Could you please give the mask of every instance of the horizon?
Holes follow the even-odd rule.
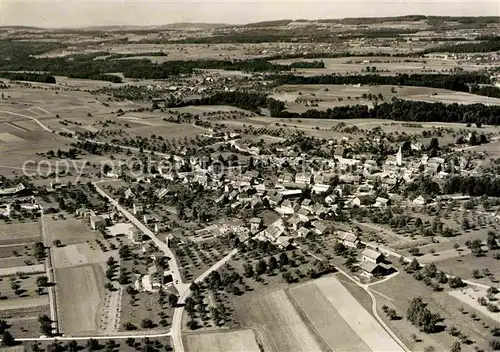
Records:
[[[90,27],[119,27],[136,26],[140,27],[159,26],[180,23],[192,23],[240,25],[265,21],[273,21],[287,19],[295,20],[300,19],[312,21],[326,19],[394,17],[414,15],[459,17],[457,16],[478,17],[484,16],[493,17],[500,15],[500,3],[493,0],[486,0],[479,3],[468,0],[460,0],[456,1],[446,0],[438,2],[409,0],[405,2],[394,0],[385,1],[371,0],[362,3],[342,1],[325,3],[319,0],[308,1],[300,0],[277,0],[273,1],[265,0],[240,1],[232,2],[226,0],[214,2],[205,0],[184,2],[139,0],[134,1],[122,0],[109,0],[103,3],[77,0],[34,0],[30,1],[4,0],[0,2],[0,27],[21,26],[45,29],[82,29]]]

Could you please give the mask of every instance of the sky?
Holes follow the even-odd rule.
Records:
[[[361,17],[376,17],[414,14],[460,16],[500,16],[500,0],[385,0],[271,0],[224,0],[220,1],[206,0],[186,0],[182,1],[158,0],[0,0],[0,25],[20,25],[44,27],[77,27],[107,25],[158,25],[179,22],[195,22],[240,24],[260,21],[282,19],[307,19]]]

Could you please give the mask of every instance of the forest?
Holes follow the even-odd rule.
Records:
[[[243,61],[237,60],[201,60],[179,61],[169,61],[159,64],[154,63],[146,59],[114,60],[108,60],[94,59],[94,55],[81,55],[70,58],[44,58],[24,57],[14,60],[0,59],[0,71],[28,71],[49,72],[53,75],[67,76],[73,78],[108,80],[114,82],[118,82],[115,76],[106,75],[107,72],[122,72],[125,77],[143,79],[165,79],[173,75],[186,74],[192,74],[195,69],[212,69],[239,70],[247,72],[270,72],[289,71],[291,66],[273,64],[264,59],[256,59]]]
[[[492,197],[500,197],[500,178],[492,176],[473,176],[455,175],[447,179],[443,187],[443,194],[466,194],[472,196],[482,196],[484,195]]]
[[[44,83],[55,84],[57,80],[53,76],[45,74],[29,73],[25,73],[19,72],[21,73],[9,72],[0,72],[0,78],[5,78],[16,81],[28,81],[33,82]]]
[[[425,52],[438,52],[461,53],[489,52],[492,52],[500,50],[500,37],[491,37],[493,38],[476,43],[476,42],[456,44],[450,45],[444,45],[434,48],[428,50]]]
[[[395,76],[384,76],[376,74],[356,75],[341,76],[337,75],[303,76],[291,75],[275,76],[276,83],[280,85],[288,84],[299,85],[333,84],[337,85],[352,84],[375,85],[392,85],[419,86],[452,90],[454,91],[469,92],[469,88],[468,84],[486,84],[490,83],[490,79],[488,75],[484,75],[473,73],[460,73],[451,75],[445,74],[399,74]]]
[[[490,106],[482,104],[455,104],[431,103],[416,101],[395,100],[391,102],[387,102],[377,105],[373,108],[363,105],[355,105],[330,108],[323,111],[313,110],[309,110],[303,113],[292,113],[284,110],[284,103],[275,100],[271,98],[268,102],[268,107],[273,117],[286,118],[292,118],[341,119],[349,119],[372,118],[385,119],[401,121],[430,122],[444,122],[477,123],[492,125],[500,125],[500,106]]]

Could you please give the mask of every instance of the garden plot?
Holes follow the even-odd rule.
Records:
[[[187,352],[225,352],[229,351],[234,352],[256,352],[260,351],[259,347],[256,341],[252,330],[248,329],[249,330],[242,330],[227,332],[192,334],[186,335]]]

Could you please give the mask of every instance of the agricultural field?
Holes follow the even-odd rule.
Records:
[[[336,73],[339,74],[358,74],[366,71],[367,66],[376,67],[378,72],[389,75],[399,73],[437,73],[448,72],[462,66],[457,61],[451,60],[428,58],[415,60],[414,58],[397,57],[393,58],[383,57],[368,57],[356,56],[358,57],[315,59],[300,59],[278,60],[274,62],[288,65],[294,62],[303,61],[322,61],[326,64],[324,69],[298,69],[302,74],[311,76],[315,75],[330,74]],[[483,69],[484,66],[467,65],[463,67],[465,70],[476,71]]]
[[[255,339],[255,336],[252,330],[233,330],[235,331],[221,332],[209,332],[197,334],[187,334],[184,338],[186,348],[188,352],[224,352],[228,351],[241,352],[257,352],[261,350]]]
[[[20,244],[31,243],[40,240],[41,232],[40,224],[37,220],[36,222],[17,223],[7,224],[0,224],[0,245],[6,245]]]
[[[305,315],[313,327],[327,344],[333,351],[340,351],[353,349],[360,352],[367,351],[371,351],[365,343],[342,317],[332,304],[328,300],[315,283],[307,283],[290,289],[291,295]],[[335,325],[335,329],[330,328]]]
[[[286,292],[282,290],[277,290],[264,295],[253,295],[251,300],[246,302],[244,306],[235,308],[242,311],[237,313],[245,326],[249,326],[253,328],[257,335],[257,339],[266,351],[320,351],[322,349],[297,312],[287,296]]]
[[[496,98],[492,98],[466,93],[425,87],[403,86],[387,86],[383,85],[373,86],[364,85],[359,87],[354,85],[284,85],[274,89],[273,97],[278,100],[284,101],[289,111],[294,112],[302,112],[312,109],[310,103],[318,104],[314,108],[318,110],[322,110],[339,106],[345,106],[358,104],[363,105],[373,106],[374,100],[367,98],[369,94],[380,97],[383,97],[383,101],[389,101],[393,98],[430,102],[440,102],[450,104],[454,103],[465,104],[473,104],[478,103],[496,105],[500,105],[500,99]]]
[[[104,298],[104,273],[101,267],[97,265],[86,265],[76,267],[56,269],[56,286],[58,301],[58,310],[61,323],[61,330],[66,333],[71,333],[73,334],[94,332],[98,330]]]

